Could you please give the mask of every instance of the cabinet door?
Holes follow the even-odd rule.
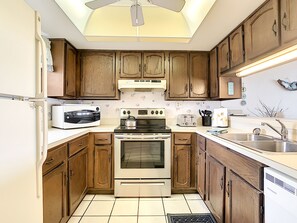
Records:
[[[84,150],[75,155],[69,159],[68,163],[69,173],[68,172],[69,180],[69,214],[71,215],[74,211],[75,209],[83,198],[86,192],[87,188],[87,149],[84,149]]]
[[[263,218],[261,210],[263,203],[263,194],[250,185],[236,174],[231,171],[228,171],[228,176],[226,188],[226,195],[227,199],[226,206],[226,223],[235,223],[239,222],[252,223],[259,223],[263,222]]]
[[[233,32],[229,37],[230,45],[230,64],[231,68],[232,68],[244,62],[244,58],[243,39],[243,30],[241,25],[240,27]]]
[[[229,69],[230,68],[229,57],[230,57],[229,52],[229,41],[227,37],[223,42],[218,45],[218,66],[219,74],[220,74],[225,71]]]
[[[187,98],[189,95],[189,87],[188,66],[188,54],[186,53],[172,53],[170,54],[169,75],[169,98]]]
[[[199,148],[198,151],[198,164],[197,181],[197,188],[198,192],[202,198],[203,199],[205,199],[205,172],[206,160],[205,155],[206,157],[206,152]]]
[[[281,6],[280,4],[281,10],[281,36],[282,44],[284,44],[297,39],[297,0],[281,0]]]
[[[63,164],[58,167],[44,176],[43,177],[43,222],[45,223],[62,222],[66,222],[67,218],[66,199],[67,190],[66,173],[66,166],[67,165]]]
[[[112,147],[109,145],[104,145],[99,146],[95,146],[95,152],[94,173],[94,188],[101,189],[111,189],[112,187]]]
[[[143,53],[143,77],[146,78],[163,78],[165,77],[164,58],[164,53],[158,52],[154,53]]]
[[[116,97],[116,83],[115,60],[115,53],[91,52],[87,53],[83,53],[81,57],[81,79],[82,77],[81,86],[81,96],[90,97],[107,97],[109,98]]]
[[[201,53],[191,53],[190,56],[190,97],[193,98],[204,98],[208,97],[208,53],[204,52],[199,52]]]
[[[252,16],[244,23],[245,35],[245,39],[246,59],[249,60],[253,59],[270,51],[278,47],[279,45],[280,34],[279,33],[278,10],[278,0],[270,0],[262,7]]]
[[[120,68],[121,66],[120,73],[120,77],[123,78],[141,78],[142,73],[142,69],[141,52],[121,52],[120,57]]]
[[[209,73],[210,83],[210,96],[211,98],[215,98],[219,97],[219,85],[218,72],[217,55],[217,48],[214,48],[210,53],[210,63],[209,67],[210,67]]]
[[[207,166],[206,175],[206,203],[212,212],[218,223],[222,223],[224,220],[224,196],[225,174],[225,167],[220,163],[216,160],[208,155],[206,157],[206,168]]]
[[[219,98],[222,99],[232,99],[241,98],[242,89],[241,86],[241,78],[239,77],[219,77]]]
[[[190,180],[191,160],[191,146],[187,145],[175,145],[174,148],[174,162],[173,171],[174,169],[173,178],[173,187],[176,188],[189,188],[190,186]]]
[[[65,94],[68,96],[72,97],[76,97],[76,67],[77,53],[75,49],[70,45],[66,43],[66,59],[65,74],[65,78],[66,82],[65,85]]]

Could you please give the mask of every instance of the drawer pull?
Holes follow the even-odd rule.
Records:
[[[178,139],[181,141],[187,141],[189,139],[186,138],[182,138],[184,139]]]
[[[83,142],[79,143],[78,147],[79,145],[79,147],[83,146],[83,143],[81,143]]]
[[[49,165],[54,162],[54,158],[50,158],[49,160],[46,160],[45,164],[48,165]]]
[[[109,139],[105,138],[100,138],[102,139],[96,139],[99,141],[107,141]]]

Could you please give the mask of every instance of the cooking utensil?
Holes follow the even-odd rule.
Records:
[[[127,119],[125,121],[125,126],[128,127],[136,127],[136,120],[134,116],[130,116],[130,114]]]

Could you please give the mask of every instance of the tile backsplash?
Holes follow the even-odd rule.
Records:
[[[101,124],[114,124],[119,122],[119,112],[120,108],[165,108],[166,112],[167,122],[170,122],[170,124],[176,124],[176,119],[178,114],[196,114],[200,119],[199,113],[199,109],[206,110],[204,109],[212,110],[220,107],[221,103],[220,101],[165,101],[164,96],[164,92],[122,92],[120,100],[67,100],[48,99],[49,105],[50,106],[54,104],[67,104],[71,103],[90,104],[94,104],[100,106],[101,110]]]

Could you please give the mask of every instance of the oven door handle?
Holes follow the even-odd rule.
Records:
[[[171,135],[160,135],[162,136],[154,135],[115,135],[115,138],[120,139],[167,139],[171,137]]]

